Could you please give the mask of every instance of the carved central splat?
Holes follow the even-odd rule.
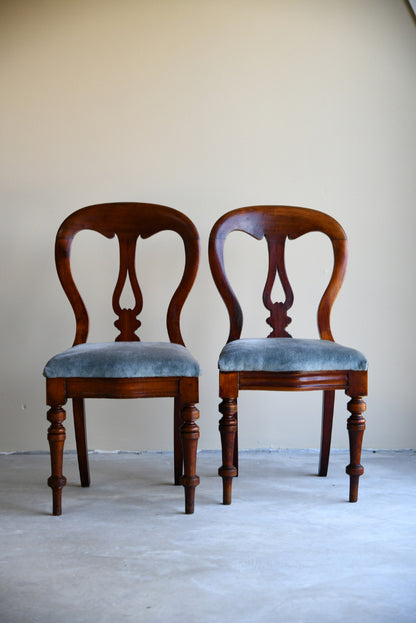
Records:
[[[263,301],[266,308],[270,311],[270,315],[266,321],[273,329],[267,337],[293,337],[285,330],[292,320],[287,313],[293,304],[293,293],[287,276],[284,259],[284,253],[286,236],[276,236],[266,236],[269,253],[269,265],[268,274],[263,294]],[[271,293],[276,277],[278,273],[285,295],[285,301],[273,303],[271,299]]]
[[[141,325],[141,322],[136,318],[143,308],[143,299],[137,278],[135,267],[135,254],[137,238],[123,237],[119,235],[120,255],[120,266],[118,278],[113,295],[112,303],[114,311],[119,318],[113,323],[120,332],[115,341],[141,341],[135,332]],[[135,301],[135,308],[121,308],[120,304],[120,300],[127,278],[128,273]]]

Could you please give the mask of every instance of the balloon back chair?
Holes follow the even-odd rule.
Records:
[[[222,446],[222,464],[218,471],[223,480],[223,504],[231,504],[232,478],[238,474],[237,400],[240,390],[267,390],[288,391],[323,390],[323,408],[319,476],[327,476],[331,438],[335,391],[341,389],[350,397],[347,407],[351,415],[347,421],[350,445],[350,464],[345,468],[350,480],[349,502],[357,502],[359,477],[364,471],[360,461],[365,420],[363,416],[366,407],[362,398],[367,395],[367,361],[360,351],[335,343],[330,326],[330,311],[343,282],[347,261],[347,239],[344,231],[336,220],[321,212],[304,208],[279,206],[256,206],[233,210],[222,216],[212,228],[209,243],[209,256],[212,276],[229,313],[230,330],[227,342],[219,356],[219,395],[222,400],[219,407],[222,417],[219,424]],[[321,232],[330,238],[334,259],[332,275],[320,301],[317,316],[320,339],[294,339],[286,329],[292,320],[287,313],[292,306],[294,298],[285,267],[285,246],[287,239],[294,239],[310,232]],[[234,231],[244,232],[257,239],[266,238],[269,256],[268,272],[263,293],[263,302],[270,315],[267,321],[273,331],[265,338],[241,338],[243,319],[242,310],[226,274],[224,262],[224,247],[227,236]],[[278,275],[285,295],[285,302],[273,302],[271,297],[276,275]]]
[[[198,401],[199,364],[185,347],[180,328],[180,316],[182,308],[196,277],[199,259],[199,239],[197,230],[189,218],[176,210],[164,206],[141,203],[108,203],[83,208],[68,216],[59,229],[56,237],[55,252],[56,266],[60,281],[74,311],[76,322],[76,332],[72,347],[52,358],[45,367],[47,403],[50,407],[47,416],[50,426],[48,430],[52,473],[48,481],[53,493],[53,515],[61,515],[62,490],[67,481],[62,472],[65,431],[63,424],[66,416],[63,407],[68,399],[72,399],[76,443],[81,485],[86,488],[90,483],[84,409],[84,398],[121,398],[174,397],[174,462],[175,484],[183,484],[185,492],[185,513],[193,513],[195,488],[200,483],[196,471],[196,457],[199,429],[196,423],[199,413],[195,405]],[[88,343],[89,320],[87,310],[73,279],[70,262],[72,240],[80,230],[92,230],[108,238],[118,237],[120,266],[111,304],[117,319],[114,323],[119,332],[114,342]],[[137,318],[143,307],[142,295],[136,273],[135,260],[138,237],[145,239],[166,229],[175,232],[183,239],[185,255],[183,275],[170,301],[166,319],[169,342],[141,342],[136,332],[141,323]],[[120,299],[128,277],[136,304],[133,309],[121,308]]]

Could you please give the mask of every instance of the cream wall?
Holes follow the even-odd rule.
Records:
[[[3,0],[0,11],[1,131],[1,265],[2,269],[0,451],[47,449],[42,366],[51,355],[70,346],[73,336],[73,315],[60,288],[53,264],[53,241],[57,227],[67,214],[83,205],[114,200],[134,200],[168,204],[189,214],[200,231],[202,255],[198,281],[182,315],[185,342],[202,364],[200,448],[219,448],[216,357],[228,333],[226,312],[211,281],[207,265],[207,240],[211,226],[224,211],[240,206],[267,203],[302,205],[329,212],[342,223],[350,238],[349,272],[332,317],[336,340],[362,349],[371,361],[366,448],[414,448],[416,443],[412,375],[414,339],[414,248],[416,176],[416,28],[409,6],[400,0],[52,0]],[[241,399],[241,447],[317,447],[319,443],[320,394],[246,393]],[[171,400],[89,402],[89,446],[103,449],[171,449]],[[296,336],[315,336],[315,311],[306,312],[314,285],[324,282],[327,247],[315,254],[307,241],[298,259],[291,253],[289,269],[300,281],[294,295],[299,319],[293,330]],[[114,283],[113,249],[85,234],[86,252],[79,243],[76,268],[95,313]],[[253,304],[254,269],[261,272],[258,293],[264,284],[264,245],[235,238],[228,252],[232,264],[241,261],[244,278],[235,282],[248,304],[248,334],[266,335],[265,310]],[[152,274],[142,283],[151,305],[143,310],[143,340],[157,337],[160,289],[151,289],[152,279],[179,271],[178,265],[164,257],[178,249],[173,239],[163,236],[148,245],[162,257],[151,264],[145,249],[141,262]],[[337,396],[334,447],[347,446],[345,396]],[[108,312],[94,324],[91,339],[113,339],[112,314]],[[91,261],[89,271],[81,270],[81,259],[96,251],[100,262]],[[72,421],[68,418],[68,448],[74,448]]]

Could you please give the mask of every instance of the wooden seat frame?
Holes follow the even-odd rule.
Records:
[[[136,243],[139,237],[147,238],[161,231],[172,230],[182,237],[185,253],[185,266],[181,280],[171,299],[167,314],[167,328],[170,342],[184,345],[180,329],[180,316],[183,305],[192,287],[198,270],[199,254],[199,238],[197,230],[189,218],[176,210],[161,205],[141,203],[109,203],[90,206],[74,212],[61,225],[56,236],[55,253],[56,266],[60,281],[73,309],[76,320],[76,332],[73,346],[87,342],[89,326],[88,313],[71,274],[70,261],[71,247],[74,236],[82,230],[89,229],[109,238],[118,237],[120,252],[120,269],[113,296],[113,309],[118,318],[114,323],[120,332],[115,341],[140,341],[135,332],[141,324],[137,319],[143,305],[142,295],[136,275],[135,262]],[[47,415],[50,425],[48,432],[51,460],[51,475],[47,482],[53,493],[53,515],[60,515],[62,511],[62,490],[67,481],[63,474],[63,451],[66,433],[63,425],[66,415],[62,405],[72,398],[76,443],[81,485],[88,488],[90,480],[85,422],[84,398],[125,398],[174,397],[174,483],[184,485],[185,495],[185,511],[188,515],[194,511],[195,488],[199,483],[199,478],[196,474],[196,458],[199,428],[196,422],[200,414],[194,404],[198,402],[198,377],[169,377],[123,378],[46,378],[47,403],[50,407]],[[128,274],[135,300],[135,309],[121,309],[120,299]]]
[[[319,211],[289,206],[254,206],[234,210],[222,216],[212,228],[209,243],[209,261],[214,281],[227,308],[230,322],[230,330],[227,343],[240,338],[243,324],[242,309],[227,278],[224,263],[224,247],[227,236],[233,231],[242,231],[259,240],[266,238],[269,254],[268,274],[263,294],[263,303],[270,313],[267,323],[273,328],[268,337],[292,338],[286,329],[291,320],[287,314],[295,299],[285,269],[285,244],[287,239],[294,239],[310,232],[321,232],[330,238],[334,256],[333,271],[328,285],[320,301],[317,317],[320,339],[334,341],[330,326],[330,315],[332,307],[344,279],[347,262],[347,238],[343,229],[335,219]],[[240,390],[306,391],[323,389],[322,427],[319,472],[319,476],[327,476],[331,440],[335,391],[341,389],[350,397],[347,408],[351,414],[347,421],[350,450],[350,463],[345,469],[350,478],[349,502],[357,502],[359,478],[365,471],[360,463],[365,420],[362,413],[367,409],[362,397],[367,395],[367,371],[355,370],[300,371],[290,372],[236,371],[219,373],[219,395],[222,400],[219,407],[222,417],[219,424],[222,446],[222,466],[218,469],[223,481],[223,504],[231,504],[232,478],[238,475],[238,441],[237,400]],[[272,303],[271,294],[276,275],[279,276],[285,295],[285,302]]]

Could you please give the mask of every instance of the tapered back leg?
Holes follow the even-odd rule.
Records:
[[[85,411],[84,400],[81,398],[73,398],[72,402],[73,406],[74,425],[77,451],[78,463],[80,476],[81,486],[87,488],[90,484],[90,479],[87,442],[85,416]]]
[[[174,400],[174,485],[181,485],[181,477],[183,473],[183,451],[181,438],[180,433],[182,422],[181,412],[183,406],[179,395]]]
[[[318,476],[327,476],[328,467],[331,441],[333,418],[335,395],[335,390],[328,390],[323,392],[322,423],[320,459]]]

